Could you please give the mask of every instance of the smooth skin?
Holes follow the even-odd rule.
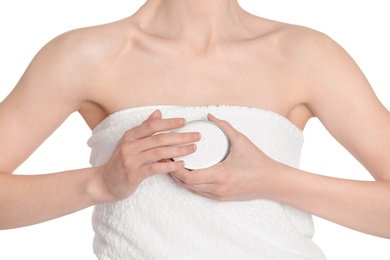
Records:
[[[373,235],[390,238],[390,124],[390,112],[379,102],[367,80],[353,60],[338,44],[325,35],[307,28],[277,22],[253,16],[241,9],[236,0],[149,0],[140,10],[130,17],[113,23],[75,30],[59,36],[47,44],[36,56],[12,92],[0,105],[0,229],[12,228],[34,224],[65,215],[99,203],[121,200],[131,195],[142,181],[152,175],[170,172],[172,177],[194,193],[219,201],[269,199],[285,203],[336,223]],[[159,161],[193,152],[197,149],[192,143],[199,139],[199,133],[155,135],[185,125],[181,118],[163,119],[160,111],[156,111],[141,125],[128,131],[119,142],[109,161],[101,166],[57,173],[28,176],[11,174],[72,113],[79,112],[92,129],[108,115],[126,108],[146,105],[240,105],[271,110],[285,117],[302,130],[310,118],[317,116],[329,131],[374,177],[375,181],[359,181],[331,178],[289,167],[271,159],[228,123],[209,115],[210,120],[219,124],[225,129],[231,142],[230,156],[222,163],[210,168],[189,173],[182,162]]]

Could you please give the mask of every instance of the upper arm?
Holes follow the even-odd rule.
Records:
[[[358,66],[345,50],[326,36],[319,34],[314,37],[311,47],[311,57],[306,59],[310,69],[310,86],[308,90],[308,105],[313,113],[324,125],[331,134],[356,158],[367,168],[374,178],[384,180],[390,180],[390,112],[380,103],[368,81]]]
[[[86,94],[84,85],[86,80],[81,72],[84,65],[77,58],[79,51],[71,51],[74,44],[72,40],[69,40],[69,36],[64,35],[55,39],[42,48],[32,61],[13,90],[0,104],[0,172],[13,172],[72,112],[77,111]]]

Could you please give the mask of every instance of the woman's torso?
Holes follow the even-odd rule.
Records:
[[[206,48],[192,48],[191,44],[180,40],[153,35],[138,27],[136,19],[131,17],[118,22],[75,32],[89,40],[94,38],[93,54],[99,53],[91,65],[94,71],[90,84],[87,88],[88,98],[81,107],[79,111],[89,125],[98,132],[103,120],[103,125],[132,107],[147,107],[151,105],[175,105],[189,108],[225,105],[245,107],[262,108],[257,111],[253,110],[242,120],[247,123],[254,119],[250,115],[263,115],[263,111],[273,111],[270,118],[277,118],[289,127],[295,125],[302,129],[307,121],[311,117],[311,113],[305,105],[307,84],[303,82],[304,70],[298,60],[296,50],[291,50],[289,34],[293,31],[304,29],[259,18],[252,18],[250,34],[237,35],[226,41],[215,42]],[[154,221],[154,208],[143,208],[142,203],[147,203],[169,218],[169,210],[163,209],[167,207],[171,196],[178,196],[180,206],[184,198],[188,198],[188,204],[195,198],[195,210],[183,211],[182,219],[195,215],[198,217],[191,220],[194,228],[209,224],[209,228],[198,230],[201,234],[196,239],[202,239],[202,235],[210,235],[210,229],[215,228],[221,232],[221,228],[211,226],[222,222],[215,219],[218,214],[250,212],[245,218],[252,221],[267,220],[268,224],[257,226],[261,229],[274,226],[282,230],[285,228],[303,243],[296,248],[311,248],[313,254],[322,254],[310,240],[312,233],[310,216],[304,216],[296,210],[277,203],[262,202],[244,203],[231,207],[227,206],[220,212],[215,210],[213,202],[197,197],[193,197],[183,189],[179,189],[172,181],[164,175],[145,181],[135,195],[125,202],[99,206],[95,212],[94,221],[97,234],[95,241],[95,251],[103,255],[114,248],[116,252],[127,247],[122,245],[110,247],[107,243],[115,243],[120,229],[119,243],[126,243],[130,240],[135,253],[140,253],[149,241],[157,241],[152,247],[165,240],[154,236],[184,235],[174,227],[164,230],[174,224],[183,225],[183,221],[169,221],[165,218],[162,222],[156,222],[156,227],[139,223],[149,217]],[[290,152],[283,152],[286,147],[276,147],[281,141],[270,137],[270,147],[276,148],[288,157],[294,158],[292,165],[296,167],[299,157],[300,135],[295,128],[293,135],[287,134],[283,138],[297,139],[297,146]],[[295,240],[283,240],[284,233],[277,231],[271,241],[253,247],[254,252],[261,251],[283,255],[284,249],[273,251],[273,239],[288,243]],[[141,122],[135,113],[130,111],[129,123],[134,123],[118,131],[114,129],[115,137],[109,137],[112,147],[125,130]],[[248,226],[234,235],[222,234],[217,235],[217,240],[229,237],[237,239],[253,227]],[[242,123],[238,118],[223,113],[219,115],[240,129]],[[149,191],[165,194],[158,205],[152,200],[157,196],[148,196]],[[131,222],[117,228],[111,225],[112,221],[121,223],[120,219]],[[144,231],[148,228],[154,228],[153,237],[144,237]],[[294,219],[299,222],[303,221],[303,230],[295,230]],[[246,226],[246,221],[230,222],[232,232],[237,224]],[[160,245],[162,250],[151,249],[145,253],[161,252],[170,248]],[[171,237],[173,242],[192,238],[190,232],[186,238]],[[258,135],[255,127],[243,134]],[[283,216],[279,219],[274,219],[263,212]],[[101,149],[107,150],[102,142],[91,152]],[[167,115],[182,117],[183,113],[173,113]],[[293,252],[287,252],[285,256],[295,257]],[[275,245],[290,248],[295,248],[290,245]],[[212,215],[200,213],[211,210]],[[227,246],[219,240],[216,245]],[[148,194],[140,199],[137,194]],[[295,256],[299,259],[303,257],[299,253]],[[203,241],[202,247],[207,246],[207,242]],[[285,134],[282,128],[280,138]],[[167,256],[175,252],[165,252]],[[273,123],[264,121],[272,127]],[[226,218],[225,225],[231,221]],[[236,215],[231,220],[240,218]],[[205,222],[208,215],[211,219]],[[236,253],[242,252],[237,248]]]
[[[161,174],[145,179],[133,195],[123,201],[103,204],[96,206],[93,219],[95,233],[94,250],[99,259],[184,259],[247,259],[317,259],[324,259],[322,252],[311,240],[314,231],[311,216],[294,208],[275,202],[261,199],[242,202],[218,202],[192,193],[179,185],[167,174]],[[273,112],[260,109],[238,106],[147,106],[121,110],[111,115],[97,126],[88,142],[92,150],[91,157],[91,165],[101,165],[109,158],[118,141],[126,130],[141,124],[156,108],[160,109],[164,117],[184,117],[188,121],[205,119],[208,113],[228,121],[273,159],[293,167],[299,167],[300,153],[303,142],[303,133],[285,118]]]

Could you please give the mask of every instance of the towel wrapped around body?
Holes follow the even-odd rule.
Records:
[[[312,216],[289,206],[276,202],[262,199],[240,202],[218,202],[192,193],[176,183],[168,174],[160,174],[144,180],[133,195],[122,201],[97,205],[93,214],[93,226],[95,233],[93,246],[96,256],[100,259],[124,260],[133,259],[157,259],[161,260],[190,259],[212,260],[221,259],[258,259],[269,260],[284,259],[288,260],[303,259],[324,260],[325,256],[312,239],[314,232]],[[92,148],[90,161],[93,166],[101,165],[108,160],[118,141],[126,131],[140,124],[156,109],[160,109],[164,118],[183,117],[188,121],[206,119],[208,113],[227,121],[240,132],[244,134],[265,153],[275,160],[293,167],[298,167],[303,143],[303,133],[287,119],[276,113],[256,108],[237,106],[147,106],[127,109],[114,113],[101,122],[94,130],[87,144]]]

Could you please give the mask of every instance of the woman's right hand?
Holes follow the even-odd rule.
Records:
[[[170,133],[165,131],[167,131],[182,127],[186,124],[186,120],[181,118],[163,119],[160,111],[156,110],[140,125],[126,132],[117,144],[115,149],[108,161],[100,167],[99,172],[101,191],[103,195],[102,199],[104,202],[109,201],[116,201],[124,199],[133,194],[141,182],[145,179],[153,175],[176,171],[184,168],[184,164],[182,161],[162,160],[168,158],[172,158],[186,155],[195,152],[196,147],[193,143],[199,141],[200,137],[200,133]]]

